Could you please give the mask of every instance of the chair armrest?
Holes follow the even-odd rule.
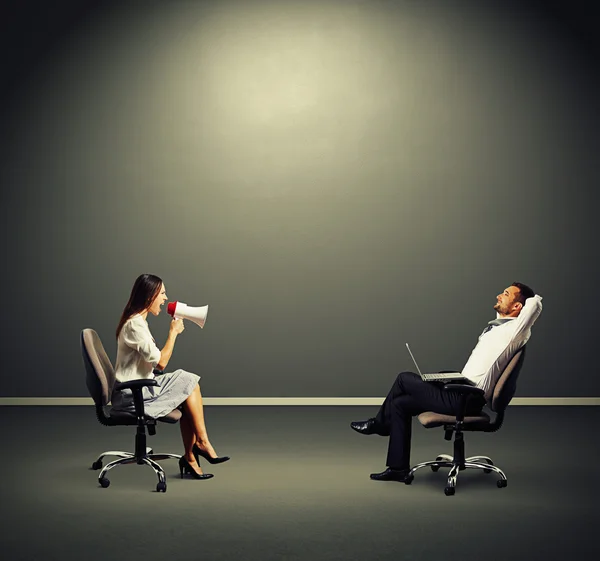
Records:
[[[454,391],[460,393],[460,400],[458,405],[456,414],[457,428],[462,426],[466,413],[468,398],[474,395],[484,395],[484,391],[480,388],[467,384],[450,382],[444,385],[444,391]]]
[[[153,379],[137,379],[115,384],[115,389],[121,390],[126,389],[131,389],[132,391],[139,390],[144,387],[154,386],[159,385],[157,381]]]
[[[119,390],[128,389],[132,391],[136,416],[138,419],[138,424],[142,425],[145,415],[145,411],[142,390],[144,387],[157,386],[158,382],[153,379],[138,379],[116,384],[115,389]]]
[[[462,394],[467,395],[484,395],[484,390],[476,386],[460,383],[450,382],[444,385],[444,390],[451,391],[457,391]]]

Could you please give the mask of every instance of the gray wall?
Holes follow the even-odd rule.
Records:
[[[114,330],[136,275],[148,271],[162,276],[170,299],[211,307],[204,331],[188,322],[169,365],[200,373],[206,396],[383,396],[397,371],[413,368],[403,344],[409,340],[424,369],[461,368],[493,309],[496,294],[515,279],[526,282],[544,297],[545,309],[534,329],[519,396],[599,396],[593,319],[599,276],[597,258],[598,114],[597,59],[586,37],[567,11],[551,11],[550,4],[425,1],[225,1],[104,4],[75,13],[57,7],[23,10],[4,22],[11,48],[2,90],[2,222],[4,230],[2,351],[4,396],[87,396],[78,341],[82,327],[96,328],[114,360]],[[158,343],[165,341],[169,317],[149,319]]]

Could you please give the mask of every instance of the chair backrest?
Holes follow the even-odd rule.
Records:
[[[115,381],[115,372],[112,364],[105,351],[97,332],[92,329],[87,328],[82,331],[81,336],[81,344],[83,359],[86,371],[86,382],[89,392],[97,407],[101,407],[107,405],[111,399],[112,391]]]
[[[488,401],[493,412],[500,412],[505,410],[516,392],[517,382],[518,377],[525,357],[526,347],[524,346],[518,350],[509,362],[500,376],[495,386],[490,400]]]

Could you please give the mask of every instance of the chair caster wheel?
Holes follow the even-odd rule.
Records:
[[[432,472],[436,472],[440,469],[439,466],[431,466],[431,468]]]
[[[501,479],[497,481],[497,486],[498,488],[502,488],[507,487],[507,480],[503,479]]]
[[[97,470],[102,468],[103,466],[103,464],[101,460],[94,461],[91,467],[93,470]]]
[[[158,482],[156,487],[156,491],[159,492],[166,492],[167,488],[166,482]]]
[[[414,478],[414,476],[412,475],[410,475],[405,478],[404,482],[406,485],[410,485],[412,482]]]
[[[444,491],[446,496],[451,496],[455,494],[455,488],[453,487],[447,486]]]
[[[102,488],[106,488],[109,487],[110,483],[110,481],[105,477],[104,477],[100,479],[99,482]]]

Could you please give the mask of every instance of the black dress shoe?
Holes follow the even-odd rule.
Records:
[[[368,435],[373,434],[378,434],[376,421],[373,417],[365,421],[354,421],[350,423],[351,428],[357,432]]]
[[[193,449],[193,453],[196,459],[199,464],[199,456],[200,456],[207,460],[211,464],[217,464],[225,462],[231,458],[229,456],[217,457],[210,457],[206,452],[202,450],[194,443]]]
[[[405,482],[407,477],[410,470],[408,469],[399,470],[390,468],[387,468],[386,470],[380,473],[375,473],[370,475],[370,479],[378,481],[390,481]]]

